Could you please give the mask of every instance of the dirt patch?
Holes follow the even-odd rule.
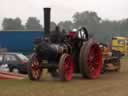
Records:
[[[128,72],[128,61],[121,61],[120,72]]]

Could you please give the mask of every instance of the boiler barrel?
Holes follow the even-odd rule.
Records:
[[[48,60],[50,62],[57,60],[58,55],[58,53],[59,55],[58,50],[60,46],[56,44],[43,43],[42,45],[37,47],[36,50],[36,52],[39,57],[40,58],[46,60]]]

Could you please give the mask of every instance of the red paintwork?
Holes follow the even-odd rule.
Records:
[[[74,66],[72,65],[74,65],[73,62],[73,61],[70,55],[66,57],[64,63],[64,67],[63,65],[64,69],[63,72],[64,70],[65,79],[68,81],[72,79],[73,71]]]
[[[40,66],[39,67],[39,62],[35,55],[33,56],[32,57],[32,72],[34,79],[38,80],[42,72]]]
[[[97,78],[100,74],[100,73],[102,66],[102,58],[101,60],[102,56],[101,51],[97,45],[93,45],[89,50],[88,59],[87,63],[88,61],[88,68],[90,77],[93,79]]]
[[[68,36],[72,39],[76,38],[77,35],[76,32],[68,32],[67,36]]]

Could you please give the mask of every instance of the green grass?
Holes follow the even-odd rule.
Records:
[[[81,80],[81,82],[80,82],[76,80],[72,80],[71,82],[64,82],[57,80],[42,80],[37,82],[36,80],[36,82],[32,81],[25,79],[27,80],[1,80],[0,83],[0,96],[77,96],[81,93],[79,92],[86,92],[84,91],[86,87],[85,85],[87,84],[86,80]]]
[[[31,81],[27,79],[23,80],[0,80],[0,96],[88,96],[88,94],[97,94],[97,90],[96,93],[95,91],[98,87],[96,86],[101,86],[105,83],[104,78],[100,78],[96,80],[92,80],[84,79],[79,76],[75,76],[72,81],[66,82],[62,82],[62,81],[50,78],[47,78],[47,77],[39,81]],[[108,85],[109,81],[106,85],[107,87]],[[110,83],[109,85],[111,85]],[[92,92],[93,90],[94,92]],[[99,96],[98,94],[97,96]],[[101,82],[102,81],[104,82]]]
[[[68,83],[66,85],[66,83],[64,84],[59,82],[59,81],[57,82],[53,81],[55,82],[51,81],[43,81],[33,82],[29,80],[2,80],[4,81],[0,81],[0,96],[51,96],[55,92],[60,91],[58,92],[63,93],[63,90],[59,90],[59,89],[63,89]]]

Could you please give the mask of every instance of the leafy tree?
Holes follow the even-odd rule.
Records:
[[[73,16],[73,22],[71,21],[62,21],[58,24],[60,27],[60,29],[66,29],[66,31],[68,31],[74,28],[79,28],[81,26],[85,26],[87,29],[90,35],[94,37],[94,38],[100,42],[105,43],[111,42],[112,37],[115,36],[128,36],[128,18],[116,21],[105,20],[101,19],[102,18],[98,16],[96,12],[93,12],[86,11],[82,12],[76,12]]]
[[[63,29],[67,31],[68,31],[72,30],[74,26],[72,22],[70,21],[61,21],[58,25],[60,28],[60,30],[64,30]]]
[[[119,22],[120,23],[119,32],[121,34],[123,34],[123,36],[128,36],[128,18],[126,19],[124,19]]]
[[[86,11],[82,12],[78,12],[73,15],[73,19],[74,27],[76,28],[80,28],[78,27],[83,26],[87,27],[89,33],[100,42],[106,43],[111,41],[112,37],[115,36],[128,36],[128,19],[125,19],[117,21],[104,20],[99,17],[96,12],[93,12]]]
[[[14,18],[16,19],[8,18],[4,18],[2,25],[3,30],[24,30],[24,26],[23,26],[20,18]]]
[[[50,24],[50,31],[54,31],[56,27],[56,23],[52,21]]]
[[[85,11],[80,13],[78,12],[73,15],[73,19],[75,27],[78,28],[81,26],[86,26],[90,33],[95,34],[95,32],[98,32],[98,30],[101,18],[98,16],[96,12],[93,12]]]
[[[29,17],[25,25],[25,29],[28,30],[36,31],[34,30],[38,31],[42,31],[43,30],[42,25],[41,25],[39,20],[35,17]]]

